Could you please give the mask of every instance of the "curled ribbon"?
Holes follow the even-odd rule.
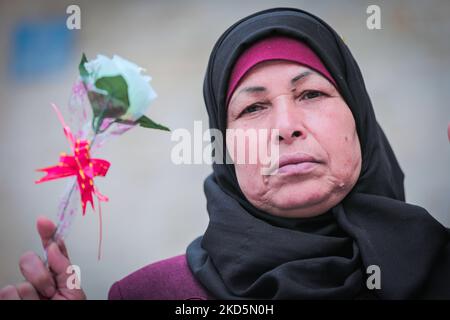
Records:
[[[66,125],[62,116],[56,105],[52,104],[64,129],[64,133],[69,141],[74,155],[71,156],[61,153],[58,165],[37,169],[37,171],[46,172],[47,175],[34,183],[39,183],[75,175],[77,177],[77,181],[81,196],[83,215],[85,214],[86,207],[86,203],[90,202],[93,209],[95,211],[92,194],[96,195],[99,201],[108,201],[108,198],[100,193],[93,183],[93,178],[97,176],[105,176],[110,166],[108,161],[101,159],[92,159],[89,152],[90,146],[89,140],[75,140],[71,132],[70,128]]]
[[[89,201],[93,210],[95,211],[93,200],[93,194],[98,198],[100,211],[100,201],[108,202],[109,198],[100,193],[94,184],[93,177],[100,176],[105,176],[110,166],[108,161],[101,159],[95,159],[90,157],[90,142],[87,140],[82,140],[74,138],[69,126],[67,126],[61,113],[55,104],[52,105],[63,127],[64,133],[70,143],[73,155],[68,155],[64,153],[60,153],[59,164],[57,165],[38,169],[36,171],[45,172],[46,176],[36,181],[36,184],[52,180],[73,176],[77,176],[77,182],[81,197],[83,216],[85,216],[86,206]],[[100,227],[100,240],[101,238],[101,225]],[[100,213],[100,224],[101,222],[101,210]]]

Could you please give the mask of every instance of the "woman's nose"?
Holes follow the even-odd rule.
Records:
[[[288,144],[292,143],[295,139],[304,138],[305,136],[305,130],[302,124],[300,112],[296,107],[294,102],[289,101],[285,101],[274,107],[275,117],[275,121],[274,128],[278,130],[278,134],[277,141],[279,142],[283,141],[283,142]]]
[[[282,132],[280,129],[278,137],[278,142],[284,141],[285,143],[290,144],[294,141],[294,139],[299,137],[302,136],[302,132],[299,130],[286,130]]]

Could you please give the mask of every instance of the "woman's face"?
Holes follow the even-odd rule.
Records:
[[[235,160],[238,144],[228,151],[235,164],[235,170],[240,187],[247,198],[254,206],[274,215],[288,217],[309,217],[324,213],[343,199],[353,187],[358,179],[361,167],[361,154],[360,145],[353,116],[349,108],[333,85],[324,77],[312,70],[294,62],[276,60],[259,63],[250,70],[241,81],[231,97],[227,113],[227,129],[259,130],[264,129],[271,133],[274,128],[278,130],[277,134],[266,135],[264,143],[268,146],[274,142],[278,148],[279,158],[279,168],[274,174],[262,175],[262,168],[266,167],[259,156],[256,162],[239,163]],[[232,130],[227,130],[226,143],[229,148],[235,138]],[[248,155],[250,144],[245,144],[245,154]]]

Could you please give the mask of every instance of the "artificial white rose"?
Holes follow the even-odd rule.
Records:
[[[109,58],[103,55],[98,55],[96,59],[83,63],[88,75],[83,78],[91,88],[98,92],[102,92],[103,90],[96,87],[97,80],[106,77],[122,76],[127,85],[128,100],[129,104],[128,108],[124,114],[119,116],[121,120],[135,121],[145,114],[153,100],[158,96],[150,85],[151,77],[140,73],[146,69],[144,69],[131,62],[124,59],[117,55],[114,55],[112,59]]]

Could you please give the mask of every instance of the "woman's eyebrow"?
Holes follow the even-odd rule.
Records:
[[[268,90],[264,87],[262,86],[253,86],[249,87],[245,87],[239,90],[236,94],[237,95],[233,95],[229,103],[229,105],[232,105],[232,102],[237,99],[238,96],[242,94],[240,93],[250,93],[250,94],[254,93],[258,93],[267,91]]]
[[[236,95],[232,98],[229,104],[232,104],[232,100],[233,101],[242,93],[246,93],[250,94],[264,92],[268,90],[265,87],[261,86],[251,86],[249,87],[245,87],[239,90]]]
[[[257,93],[266,92],[267,88],[263,86],[251,86],[249,87],[245,87],[240,90],[239,91],[236,96],[236,97],[242,93],[246,93],[250,94]],[[308,76],[313,74],[316,72],[308,71],[304,71],[293,78],[291,79],[290,83],[293,87],[296,83],[296,82],[307,77]]]
[[[314,73],[311,71],[305,71],[292,78],[290,82],[293,87],[296,83],[298,81],[301,79],[303,79],[308,76]]]
[[[238,94],[245,92],[246,93],[256,93],[263,92],[267,90],[265,87],[261,86],[253,86],[251,87],[245,87],[240,90]]]

